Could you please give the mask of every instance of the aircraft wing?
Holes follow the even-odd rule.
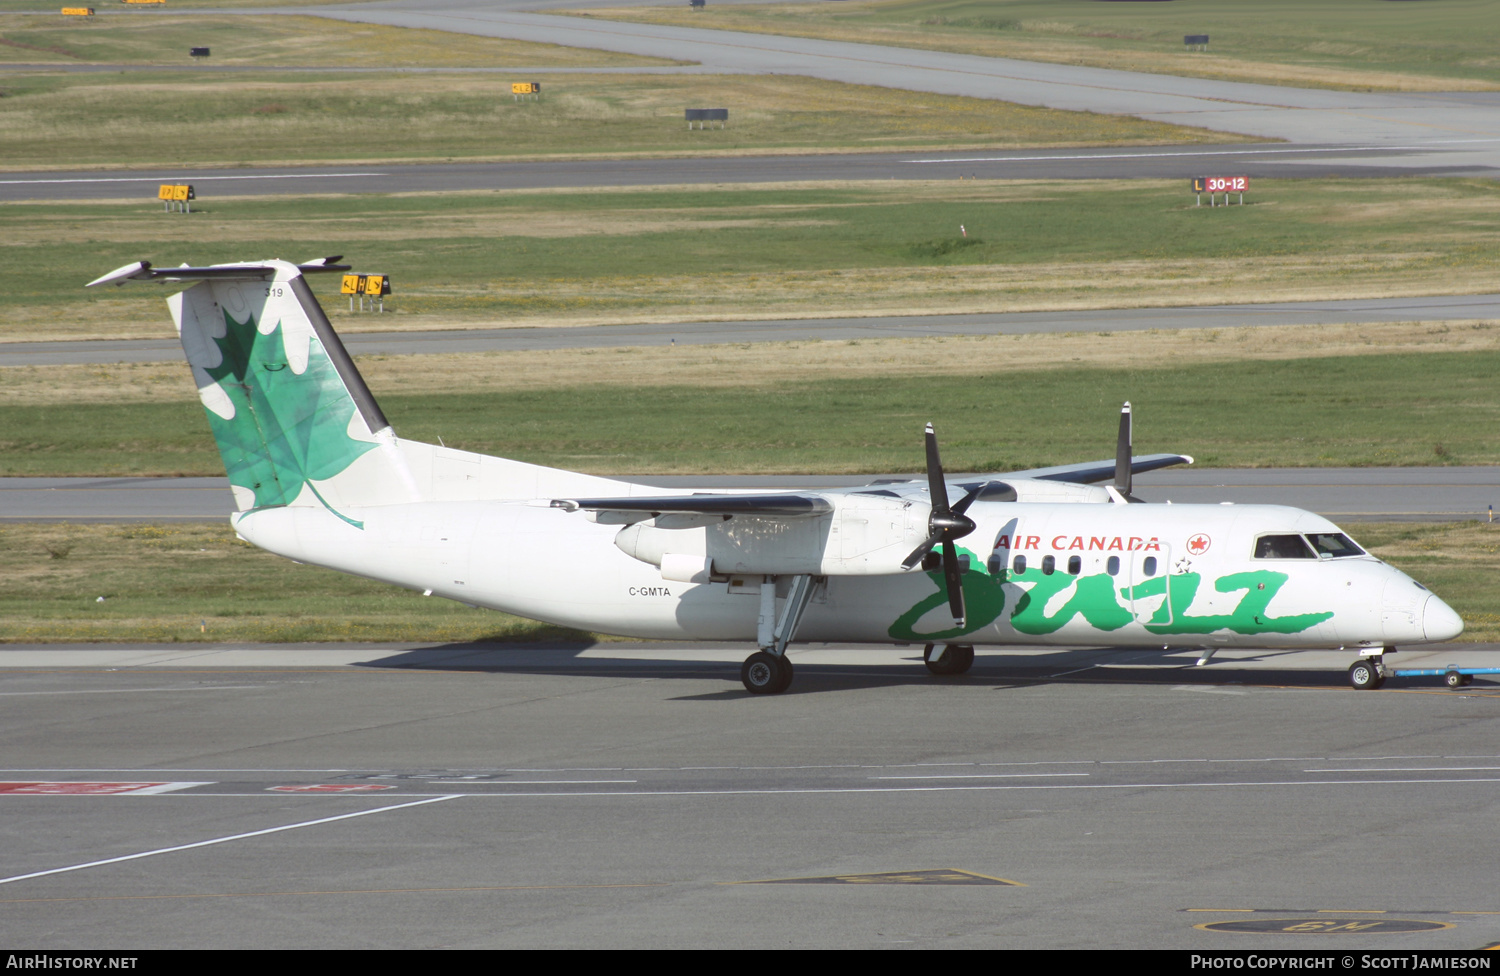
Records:
[[[1096,461],[1054,466],[1006,473],[995,477],[1025,478],[1084,484],[1097,483],[1114,477],[1117,463],[1114,458]],[[1152,454],[1132,457],[1130,466],[1133,475],[1183,463],[1190,464],[1195,462],[1191,456],[1176,454]]]
[[[567,511],[622,512],[656,514],[684,514],[732,516],[811,517],[834,511],[834,504],[820,493],[790,493],[742,494],[702,494],[644,497],[553,499],[549,506]]]

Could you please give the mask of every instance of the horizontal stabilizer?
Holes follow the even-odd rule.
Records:
[[[715,495],[709,494],[670,496],[574,499],[553,499],[550,506],[571,512],[580,510],[713,515],[736,516],[809,517],[830,513],[835,506],[827,499],[817,494],[786,493],[776,494]]]
[[[185,265],[175,268],[157,269],[148,261],[138,261],[119,268],[88,283],[86,288],[110,284],[120,286],[132,281],[242,280],[269,280],[276,274],[276,267],[269,264],[231,264],[196,267]],[[297,266],[301,273],[332,272],[350,271],[352,266],[338,264],[341,254],[309,261]]]

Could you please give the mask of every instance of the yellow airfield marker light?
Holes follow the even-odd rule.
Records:
[[[365,277],[364,296],[370,297],[372,309],[379,303],[378,311],[383,314],[384,296],[391,294],[390,276],[383,274],[370,274]],[[363,305],[363,295],[360,303]]]
[[[170,212],[175,209],[184,212],[191,213],[190,202],[196,198],[194,188],[191,184],[161,184],[158,191],[158,199],[164,201],[164,211]]]
[[[365,300],[367,296],[371,301],[371,306],[374,310],[378,301],[378,311],[383,313],[383,297],[392,294],[390,276],[385,274],[344,274],[341,280],[340,293],[349,296],[351,312],[355,311],[355,295],[359,300],[359,311],[365,311]]]

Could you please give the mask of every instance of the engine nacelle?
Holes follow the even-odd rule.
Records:
[[[834,512],[809,518],[713,517],[669,515],[627,526],[615,537],[615,544],[630,556],[659,567],[676,579],[693,567],[693,581],[699,581],[706,563],[715,574],[772,575],[882,575],[903,572],[900,562],[926,538],[929,507],[922,502],[886,496],[854,494],[836,497]]]
[[[1004,482],[1016,492],[1015,501],[1031,503],[1107,503],[1112,501],[1108,492],[1104,487],[1040,479],[1008,479]]]
[[[808,575],[841,576],[885,575],[906,572],[901,563],[927,538],[930,509],[925,493],[913,492],[914,485],[905,484],[878,491],[857,491],[828,497],[835,509],[830,513],[806,517],[733,516],[669,513],[647,520],[638,513],[623,513],[633,520],[616,535],[615,544],[628,555],[660,568],[665,579],[703,583],[715,575]],[[1105,488],[1039,479],[1018,479],[985,483],[978,502],[1109,503],[1110,497]],[[614,521],[600,516],[598,522]]]

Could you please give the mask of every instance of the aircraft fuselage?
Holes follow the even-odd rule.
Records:
[[[948,616],[941,572],[820,577],[797,634],[799,640],[919,643],[941,641],[1004,645],[1097,643],[1121,646],[1375,647],[1452,639],[1462,628],[1455,613],[1407,575],[1369,555],[1256,554],[1259,539],[1337,535],[1339,528],[1316,514],[1279,506],[979,503],[968,510],[978,527],[960,549],[970,560],[962,581],[969,615],[962,628]],[[659,567],[624,554],[614,541],[621,528],[531,504],[474,501],[417,503],[346,510],[343,520],[318,507],[255,509],[234,517],[237,530],[245,539],[283,556],[569,627],[647,639],[755,640],[763,577],[721,573],[708,583],[665,580]]]

